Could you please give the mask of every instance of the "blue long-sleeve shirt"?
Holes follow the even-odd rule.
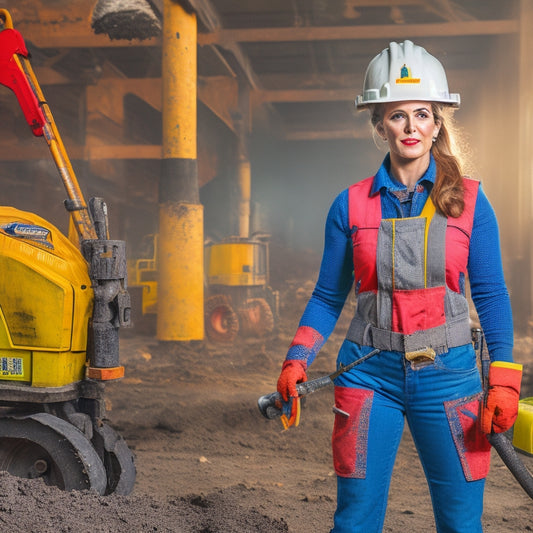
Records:
[[[495,214],[480,184],[476,202],[467,267],[471,294],[486,340],[491,360],[512,361],[513,327],[510,299],[504,279],[499,238],[499,230]],[[300,343],[298,332],[287,354],[287,359],[302,359],[310,364],[333,330],[353,284],[353,252],[348,213],[348,188],[339,194],[330,208],[325,225],[325,245],[318,279],[314,290],[300,321],[299,327],[313,332],[313,343]],[[388,154],[375,176],[372,192],[380,191],[383,218],[395,218],[419,215],[430,193],[436,177],[436,167],[433,156],[424,175],[420,178],[412,191],[408,191],[406,186],[395,180],[390,173],[390,160]]]

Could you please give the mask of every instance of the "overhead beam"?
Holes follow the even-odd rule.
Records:
[[[336,27],[302,27],[223,29],[219,16],[210,0],[188,0],[209,33],[200,34],[198,40],[200,45],[225,45],[226,49],[239,42],[278,42],[330,40],[375,39],[377,35],[394,38],[470,35],[482,35],[516,33],[520,24],[517,20],[462,21],[426,24],[357,25]],[[106,36],[94,34],[90,26],[90,16],[95,3],[84,0],[72,0],[69,4],[68,12],[58,11],[42,0],[16,0],[6,2],[6,7],[11,10],[15,26],[29,42],[40,48],[71,48],[161,46],[160,37],[144,40],[113,40]],[[420,5],[422,10],[426,3],[419,0],[346,0],[350,7]],[[232,50],[243,69],[253,78],[242,51]],[[160,9],[161,0],[152,0]]]
[[[419,5],[423,4],[425,0],[346,0],[346,3],[351,7],[390,7],[394,6],[399,7],[410,5]]]
[[[254,75],[250,70],[242,50],[231,50],[232,45],[241,42],[287,42],[310,41],[361,40],[375,39],[379,37],[394,38],[445,37],[477,35],[497,35],[518,33],[519,20],[500,20],[498,21],[472,21],[424,24],[386,25],[362,25],[331,27],[307,27],[220,29],[198,35],[198,44],[201,46],[220,45],[232,51],[241,67],[253,81]],[[67,23],[61,26],[66,30],[60,34],[49,33],[38,27],[25,28],[21,26],[20,30],[28,42],[39,48],[88,48],[133,47],[156,47],[162,45],[159,37],[143,40],[113,40],[103,35],[96,35],[87,29],[69,28]]]
[[[162,87],[160,78],[108,78],[99,80],[98,84],[87,87],[87,104],[89,116],[94,113],[103,115],[120,124],[123,119],[123,100],[126,93],[134,94],[146,102],[156,110],[161,111],[162,107],[161,96]],[[232,77],[203,77],[198,79],[198,99],[232,130],[234,130],[234,125],[232,115],[237,108],[237,83]]]
[[[282,140],[293,141],[308,141],[329,140],[352,139],[371,139],[372,135],[369,128],[364,129],[360,128],[351,128],[347,127],[334,130],[322,130],[318,129],[310,130],[288,130],[282,133]]]
[[[76,32],[67,32],[63,34],[48,34],[42,31],[37,31],[29,30],[22,34],[27,35],[26,41],[41,49],[52,48],[106,48],[129,47],[140,47],[161,46],[161,42],[160,38],[154,38],[143,40],[112,40],[108,37],[103,35],[96,35],[88,31]]]
[[[352,89],[307,89],[297,90],[268,90],[256,91],[252,93],[252,97],[254,105],[269,102],[273,103],[276,102],[321,102],[341,101],[354,100],[355,96],[356,90]]]
[[[161,159],[161,145],[120,145],[70,145],[67,147],[70,160],[118,160]],[[5,162],[36,160],[45,160],[50,159],[50,153],[47,146],[44,142],[42,145],[32,144],[31,149],[27,146],[23,145],[10,145],[6,144],[0,145],[0,161]]]
[[[286,42],[309,41],[360,40],[364,39],[389,38],[445,37],[479,35],[497,35],[519,33],[519,20],[492,20],[490,21],[475,21],[421,24],[387,25],[361,25],[330,27],[300,27],[233,29],[219,29],[209,33],[199,34],[198,42],[201,46],[210,45],[219,45],[223,46],[237,42]]]

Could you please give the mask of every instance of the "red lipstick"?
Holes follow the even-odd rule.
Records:
[[[401,140],[401,143],[405,145],[410,146],[414,145],[420,142],[418,139],[412,138],[409,138]]]

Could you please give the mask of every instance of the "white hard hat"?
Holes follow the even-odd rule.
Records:
[[[442,64],[422,47],[416,45],[407,39],[402,43],[391,42],[389,48],[385,49],[370,62],[365,75],[362,95],[358,95],[355,102],[357,108],[361,109],[371,104],[400,101],[414,100],[438,102],[455,107],[459,107],[461,95],[449,93],[446,75]]]

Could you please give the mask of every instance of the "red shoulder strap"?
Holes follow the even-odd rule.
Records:
[[[464,209],[462,214],[457,218],[448,218],[448,225],[456,227],[460,229],[470,237],[472,229],[477,195],[479,187],[479,181],[469,178],[463,177],[464,191]]]
[[[348,192],[349,196],[349,222],[350,228],[357,227],[379,227],[381,219],[381,201],[379,193],[372,196],[370,194],[374,178],[373,176],[351,185]]]
[[[380,194],[370,195],[374,177],[369,177],[349,187],[349,223],[352,231],[354,276],[359,292],[376,291],[377,287],[376,256],[377,250],[377,235],[381,220],[381,201]],[[360,231],[362,229],[371,231]]]

